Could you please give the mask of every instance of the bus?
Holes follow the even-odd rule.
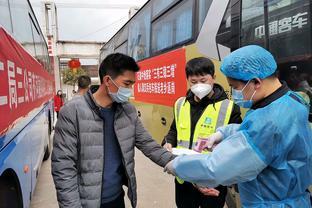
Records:
[[[134,87],[134,96],[132,100],[138,111],[138,115],[142,120],[145,126],[156,140],[160,143],[169,130],[173,117],[173,106],[177,98],[185,95],[188,88],[185,75],[185,63],[193,58],[203,56],[212,59],[217,69],[216,72],[217,82],[222,85],[230,96],[230,90],[225,78],[219,71],[220,61],[231,52],[243,46],[251,44],[261,45],[273,53],[278,63],[279,77],[289,85],[292,90],[299,91],[307,101],[312,100],[312,79],[311,75],[312,65],[312,46],[311,19],[312,5],[310,0],[179,0],[150,0],[100,49],[100,62],[109,54],[119,52],[134,57],[141,69],[136,75],[137,82]],[[238,189],[234,186],[230,188],[227,198],[227,204],[229,208],[240,207]]]
[[[218,44],[231,49],[231,51],[243,46],[251,44],[257,44],[269,50],[274,56],[278,64],[278,68],[279,78],[283,81],[287,83],[292,90],[300,93],[312,105],[312,29],[312,20],[311,16],[312,8],[311,0],[232,0],[228,6],[227,12],[223,19],[220,29],[216,38]],[[310,108],[309,121],[312,122],[312,108]]]
[[[1,0],[0,3],[0,207],[8,207],[12,208],[29,207],[32,196],[40,169],[43,160],[48,159],[51,150],[50,137],[53,127],[54,116],[53,95],[55,90],[53,70],[49,56],[46,42],[32,8],[28,0]]]

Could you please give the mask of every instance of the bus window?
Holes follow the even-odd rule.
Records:
[[[264,46],[264,41],[266,46],[274,56],[277,61],[278,65],[279,78],[287,83],[290,88],[294,91],[299,92],[302,97],[308,102],[312,103],[312,83],[311,66],[312,43],[311,20],[311,16],[310,12],[311,4],[311,0],[277,0],[267,1],[267,5],[264,5],[265,0],[242,0],[241,28],[241,40],[240,47],[249,44],[258,44]],[[310,113],[309,120],[312,121],[311,114],[312,110],[310,107]],[[267,9],[267,15],[263,10]],[[265,28],[269,28],[266,33]]]
[[[113,39],[114,39],[114,42],[116,50],[115,49],[116,53],[117,48],[121,47],[123,44],[123,47],[125,43],[128,39],[128,35],[129,31],[128,32],[128,27],[127,25],[121,29],[115,36]],[[125,51],[123,48],[123,53],[126,54],[127,54],[127,47]]]
[[[198,18],[199,22],[199,30],[200,30],[202,26],[207,15],[207,14],[212,2],[212,0],[199,0],[199,14]]]
[[[281,80],[286,82],[290,89],[296,92],[300,95],[310,104],[310,108],[309,121],[312,122],[312,77],[311,73],[312,63],[311,61],[297,61],[299,62],[295,62],[284,64],[280,64],[279,67],[279,77]]]
[[[229,3],[226,11],[221,23],[218,33],[224,33],[230,31],[231,27],[231,4]]]
[[[128,42],[129,40],[128,47],[129,55],[133,57],[136,60],[140,60],[145,58],[149,56],[150,41],[150,37],[151,15],[151,7],[147,5],[141,13],[136,16],[135,16],[133,20],[131,20],[129,27],[129,35]]]
[[[50,62],[48,51],[46,43],[44,39],[43,40],[43,36],[41,36],[42,40],[42,45],[41,43],[43,50],[42,48],[43,52],[43,57],[42,57],[44,64],[44,68],[50,73],[51,73]]]
[[[192,39],[193,33],[193,7],[194,1],[188,0],[189,1],[184,1],[176,7],[171,11],[162,16],[154,22],[152,24],[152,52],[154,53],[162,50],[167,49],[175,45],[180,44],[187,41]]]
[[[268,4],[269,12],[272,12],[281,8],[283,8],[290,5],[296,3],[294,2],[302,1],[300,0],[276,0],[272,1],[269,1]]]
[[[27,51],[33,56],[35,56],[34,40],[33,39],[31,27],[31,22],[30,17],[28,11],[28,6],[27,1],[21,0],[10,0],[10,9],[12,18],[13,30],[13,35]]]
[[[175,2],[177,2],[177,0],[156,0],[158,1],[153,1],[153,13],[152,11],[153,17],[154,17],[158,15],[162,12],[166,10],[171,5]]]
[[[100,64],[109,54],[114,53],[114,42],[112,38],[107,44],[105,44],[101,50],[100,59]]]
[[[270,50],[275,56],[279,62],[283,62],[296,61],[298,58],[303,57],[312,53],[311,31],[310,6],[309,0],[280,0],[274,4],[272,3],[268,5],[269,41],[269,46]]]
[[[35,47],[36,56],[35,57],[39,63],[43,66],[44,66],[43,58],[44,54],[44,51],[42,45],[43,44],[42,37],[41,38],[40,33],[38,28],[35,24],[33,19],[31,17],[32,26],[31,24],[32,28],[32,32],[34,37]]]
[[[240,30],[239,32],[240,25],[241,7],[240,9],[241,4],[241,0],[231,0],[227,6],[227,8],[221,22],[216,38],[217,43],[221,45],[230,48],[232,52],[233,51],[239,48],[240,36]]]
[[[0,25],[4,26],[4,27],[8,32],[12,32],[12,26],[10,12],[9,8],[9,4],[8,0],[0,0]]]
[[[241,34],[240,45],[243,46],[251,44],[256,44],[264,47],[265,43],[265,36],[264,15],[264,0],[242,0],[241,27]]]
[[[218,43],[224,46],[231,48],[233,48],[233,44],[234,38],[232,38],[231,27],[231,23],[232,19],[231,14],[232,11],[231,2],[230,2],[227,7],[226,11],[224,15],[218,31],[216,39]]]
[[[118,53],[127,54],[127,46],[128,48],[127,42],[125,42],[117,48],[115,49],[115,53]]]

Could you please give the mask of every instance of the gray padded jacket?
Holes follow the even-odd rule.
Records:
[[[54,146],[52,154],[52,173],[57,193],[58,202],[61,208],[99,208],[101,204],[102,180],[104,155],[103,138],[103,121],[100,116],[100,108],[96,103],[90,91],[83,96],[75,98],[64,105],[61,110],[55,129],[54,142]],[[135,147],[142,151],[147,157],[160,166],[164,167],[174,156],[163,148],[153,140],[150,134],[146,131],[137,115],[135,107],[128,102],[126,103],[117,105],[116,109],[114,125],[116,134],[122,153],[122,160],[127,178],[128,196],[132,204],[135,208],[137,203],[136,180],[134,169],[134,157]]]

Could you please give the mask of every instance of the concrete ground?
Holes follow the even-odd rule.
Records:
[[[175,208],[174,197],[174,178],[168,174],[164,173],[162,168],[156,165],[144,156],[140,151],[136,151],[136,155],[135,159],[136,163],[136,174],[138,186],[138,204],[137,208]],[[31,204],[31,208],[56,208],[58,207],[54,185],[51,174],[51,161],[50,159],[43,163],[39,176],[37,184]],[[126,207],[131,208],[130,203],[127,197],[125,197],[126,201]]]
[[[163,173],[163,169],[156,165],[144,156],[140,151],[136,151],[136,172],[138,187],[138,208],[171,208],[175,207],[174,198],[174,188],[173,177],[167,174]],[[43,163],[39,176],[37,184],[31,204],[31,208],[58,208],[55,189],[51,174],[51,159]],[[130,203],[127,197],[125,197],[126,201],[126,207],[131,208]]]

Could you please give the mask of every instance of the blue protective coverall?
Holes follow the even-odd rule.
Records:
[[[303,100],[292,91],[289,91],[265,107],[254,110],[249,110],[241,125],[233,124],[219,129],[223,134],[225,139],[220,143],[210,155],[203,155],[181,156],[176,158],[173,162],[173,168],[176,175],[183,180],[191,182],[204,187],[215,187],[220,184],[225,186],[237,183],[243,207],[254,208],[264,208],[273,207],[284,208],[288,207],[295,208],[311,208],[309,196],[307,189],[312,183],[312,135],[311,128],[308,121],[308,109]]]

